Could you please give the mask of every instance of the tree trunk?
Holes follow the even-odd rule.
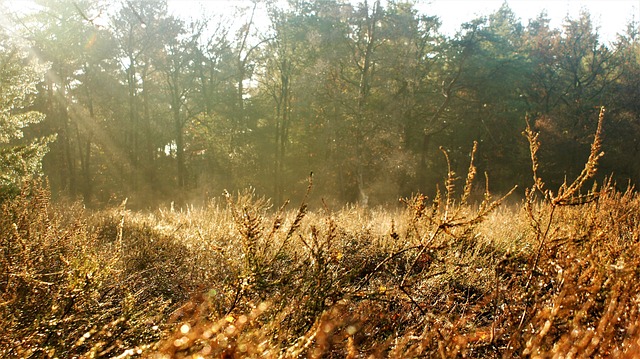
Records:
[[[173,113],[175,129],[176,152],[177,168],[177,184],[180,189],[186,187],[186,168],[184,154],[184,144],[183,127],[180,114],[180,107],[179,102],[178,103],[173,106]]]
[[[125,135],[125,145],[128,149],[129,159],[131,167],[130,172],[130,178],[129,178],[131,186],[134,191],[138,189],[137,174],[138,163],[137,159],[138,151],[137,146],[138,148],[138,123],[136,109],[136,81],[134,64],[135,58],[130,57],[131,64],[127,70],[128,92],[128,103],[129,127],[127,132]]]
[[[356,149],[356,178],[359,202],[366,206],[368,202],[368,197],[365,191],[364,173],[364,169],[366,162],[363,155],[364,143],[363,127],[365,122],[365,116],[364,112],[370,91],[371,83],[371,70],[374,47],[376,39],[376,28],[380,6],[380,1],[376,0],[374,4],[374,8],[370,16],[369,16],[367,7],[367,40],[366,49],[362,60],[363,62],[360,68],[360,78],[358,86],[358,94],[355,135]],[[365,8],[367,4],[365,0]]]

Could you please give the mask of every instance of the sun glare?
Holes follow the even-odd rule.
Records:
[[[34,2],[36,1],[30,0],[19,0],[15,1],[7,1],[3,3],[12,13],[19,14],[23,14],[35,11],[39,9],[39,5]]]
[[[599,27],[599,32],[603,41],[608,42],[615,40],[617,34],[624,31],[628,22],[640,20],[640,3],[636,0],[542,0],[538,1],[522,0],[511,0],[506,2],[524,24],[544,11],[550,18],[552,27],[560,27],[566,17],[575,18],[584,10],[590,13],[595,26]],[[441,31],[447,35],[454,35],[462,23],[469,21],[479,16],[487,15],[495,11],[503,4],[503,0],[415,0],[415,6],[422,13],[440,17],[442,24]],[[239,7],[248,11],[253,3],[248,0],[167,0],[169,11],[179,17],[188,18],[197,18],[207,15],[213,16],[218,15],[233,18],[237,16]],[[22,14],[36,11],[40,7],[32,0],[18,0],[16,1],[6,1],[0,4],[9,9],[9,14]],[[99,25],[103,26],[102,20],[98,19]],[[258,18],[256,23],[265,22]],[[69,6],[73,6],[73,2],[69,0]],[[9,23],[4,18],[2,24]]]

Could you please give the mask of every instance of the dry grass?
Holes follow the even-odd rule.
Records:
[[[632,188],[621,194],[608,182],[581,195],[581,189],[595,171],[600,154],[598,131],[583,175],[556,191],[547,190],[537,174],[537,136],[528,128],[527,135],[531,143],[535,183],[520,206],[505,207],[485,189],[485,200],[475,205],[467,202],[476,173],[473,161],[457,195],[457,176],[449,169],[442,193],[432,200],[420,195],[405,200],[405,210],[389,211],[351,207],[340,210],[308,212],[304,200],[297,209],[273,208],[269,201],[248,191],[214,200],[204,209],[161,209],[153,213],[132,213],[123,206],[99,213],[85,213],[79,206],[51,204],[46,186],[36,182],[24,188],[20,196],[2,205],[0,256],[0,356],[32,358],[110,357],[181,358],[342,358],[477,357],[630,358],[640,356],[640,270],[640,197]]]

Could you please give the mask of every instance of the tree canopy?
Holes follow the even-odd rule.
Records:
[[[44,114],[36,111],[32,108],[37,92],[36,86],[42,81],[46,66],[29,56],[27,49],[6,34],[0,34],[0,200],[16,192],[23,181],[38,173],[41,168],[41,160],[48,150],[47,145],[55,136],[42,137],[35,134],[25,135],[25,128],[32,124],[36,124],[44,120]]]
[[[279,203],[303,193],[308,172],[313,172],[317,197],[339,205],[350,202],[384,204],[418,191],[432,195],[447,172],[440,147],[447,150],[455,171],[467,165],[473,141],[478,141],[478,171],[490,173],[492,189],[499,192],[530,181],[527,143],[521,134],[528,116],[546,145],[541,157],[547,177],[560,183],[568,176],[575,175],[586,157],[600,106],[608,107],[604,147],[610,154],[603,159],[604,174],[614,173],[618,182],[638,184],[640,177],[640,66],[638,24],[631,22],[615,43],[604,46],[588,12],[566,20],[561,28],[551,28],[544,12],[524,25],[506,3],[494,13],[463,24],[454,36],[442,35],[438,17],[419,12],[409,0],[348,2],[341,0],[269,2],[238,9],[235,17],[207,13],[196,19],[180,19],[169,13],[165,1],[159,1],[37,0],[37,11],[16,15],[5,9],[5,17],[13,19],[12,36],[29,45],[29,50],[15,46],[7,36],[0,41],[1,88],[0,129],[2,186],[19,182],[19,177],[36,172],[51,136],[58,135],[42,165],[55,194],[83,198],[87,204],[103,204],[122,197],[130,197],[133,205],[145,206],[155,201],[201,202],[221,193],[250,186]],[[269,24],[258,23],[260,11]]]

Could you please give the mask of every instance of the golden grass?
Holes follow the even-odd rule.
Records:
[[[143,357],[148,358],[393,358],[434,357],[634,358],[640,355],[640,270],[640,196],[631,189],[619,193],[609,182],[581,194],[599,159],[598,133],[583,175],[553,193],[545,188],[542,180],[534,173],[534,185],[521,205],[502,206],[486,189],[483,203],[467,204],[476,171],[472,161],[460,194],[455,194],[457,178],[449,169],[443,192],[433,200],[420,195],[405,200],[405,209],[395,211],[350,207],[339,210],[308,211],[304,202],[296,208],[273,208],[269,201],[247,191],[213,200],[205,208],[177,210],[167,207],[151,213],[129,212],[125,206],[88,214],[80,206],[51,204],[46,186],[36,182],[25,187],[17,198],[2,204],[0,256],[0,357],[49,358]],[[528,129],[532,149],[537,148],[536,135]],[[538,164],[533,151],[534,172]]]

